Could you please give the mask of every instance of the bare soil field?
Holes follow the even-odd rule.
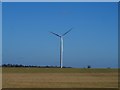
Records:
[[[5,88],[117,88],[118,86],[118,74],[117,69],[85,69],[67,68],[60,69],[58,68],[3,68],[2,79],[2,87]]]
[[[2,89],[2,68],[0,66],[0,89]]]

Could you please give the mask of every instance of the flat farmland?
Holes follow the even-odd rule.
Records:
[[[63,69],[57,68],[26,68],[20,67],[14,68],[4,68],[6,67],[2,68],[2,87],[5,88],[117,88],[118,86],[118,70],[116,69],[89,69],[71,68],[61,68]]]

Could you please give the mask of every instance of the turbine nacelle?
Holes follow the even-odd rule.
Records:
[[[68,31],[61,35],[57,34],[53,32],[49,32],[59,37],[63,37],[72,30],[72,28],[68,30]]]

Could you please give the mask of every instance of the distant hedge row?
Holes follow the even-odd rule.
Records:
[[[2,64],[2,67],[31,67],[44,68],[60,68],[60,66],[40,66],[32,65],[28,65],[16,64]],[[71,67],[65,67],[65,66],[62,68],[73,68]]]

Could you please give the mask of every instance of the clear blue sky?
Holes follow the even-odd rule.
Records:
[[[0,66],[2,63],[2,3],[0,1]]]
[[[3,63],[19,64],[28,65],[54,65],[59,66],[59,38],[49,33],[50,30],[59,34],[62,34],[72,27],[73,27],[73,30],[65,36],[64,41],[64,66],[79,67],[87,67],[87,65],[91,65],[91,66],[96,68],[117,67],[118,63],[118,8],[117,3],[109,3],[111,2],[105,3],[92,3],[94,2],[86,3],[51,3],[42,3],[38,2],[40,3],[3,3],[3,59]]]

